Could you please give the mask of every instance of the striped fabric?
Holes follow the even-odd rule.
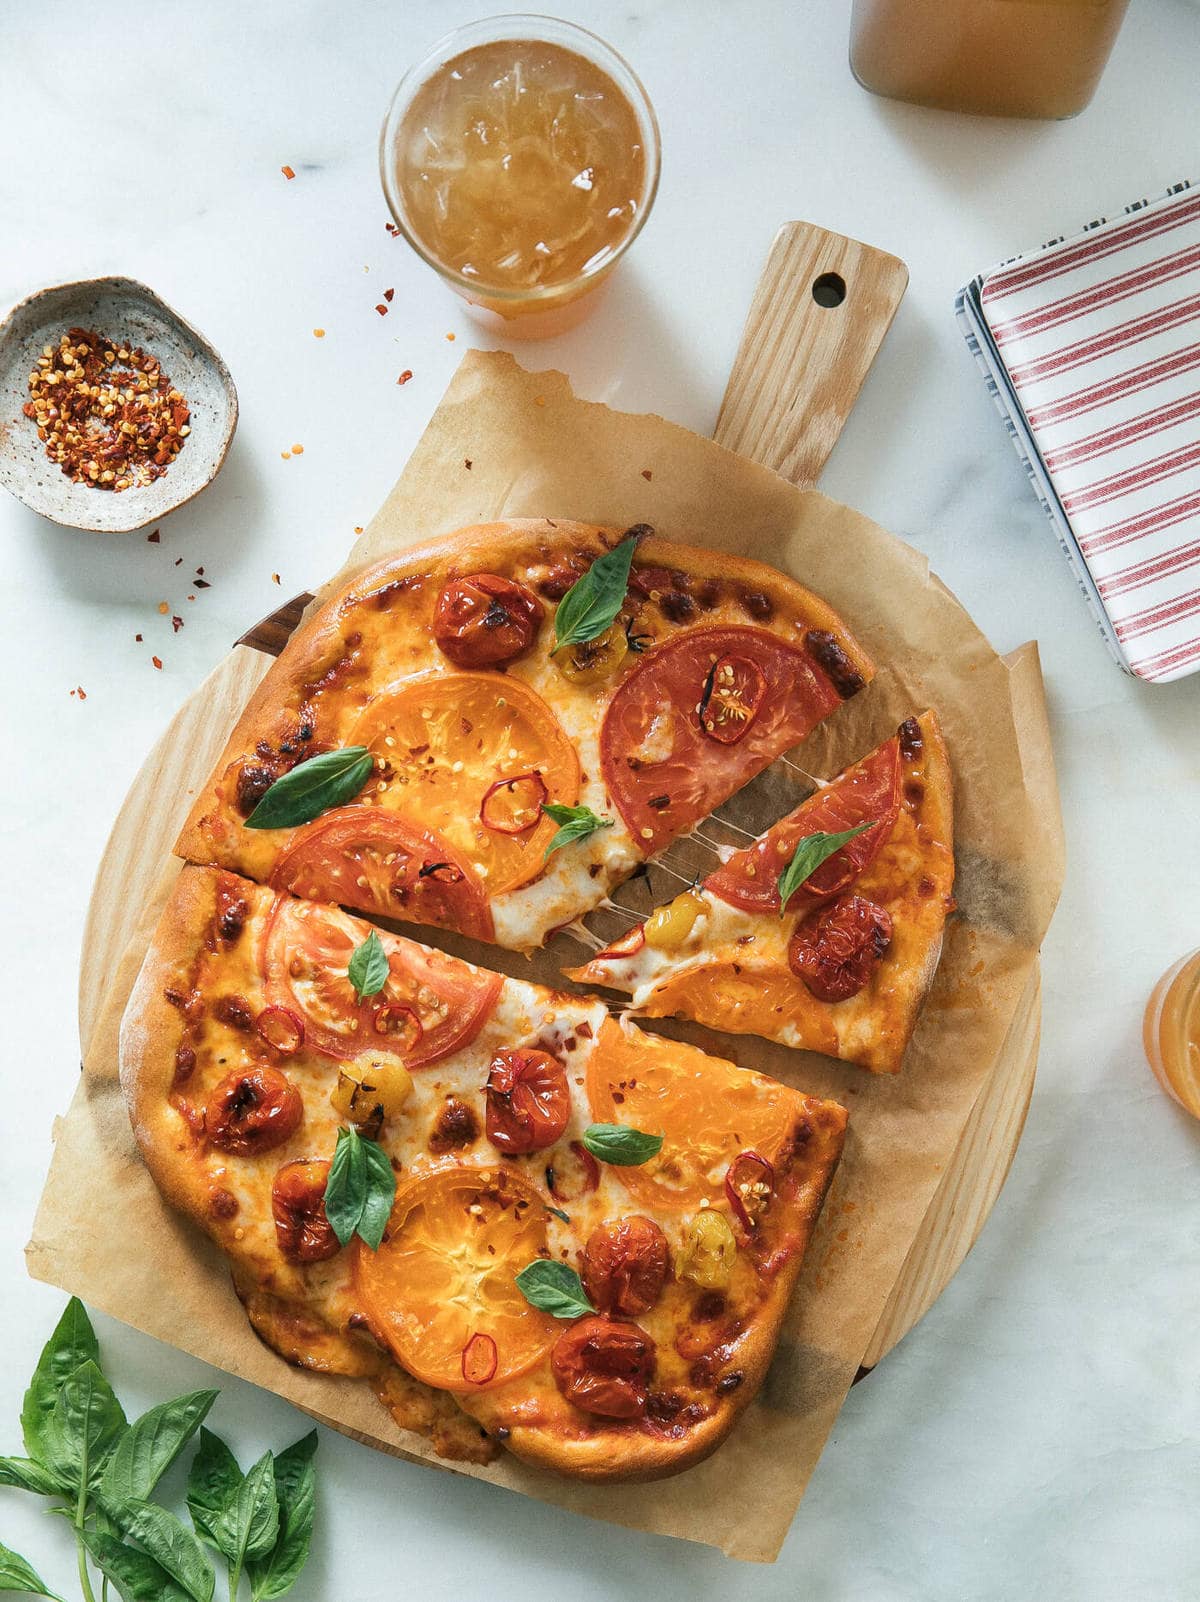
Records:
[[[1200,670],[1200,190],[1181,184],[1169,194],[984,274],[959,295],[958,313],[1019,451],[1117,659],[1130,673],[1160,683]]]

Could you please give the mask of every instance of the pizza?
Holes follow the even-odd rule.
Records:
[[[624,531],[540,518],[477,526],[372,567],[342,585],[295,635],[262,681],[187,821],[175,849],[187,861],[221,867],[301,896],[407,922],[448,928],[513,949],[529,950],[600,903],[611,889],[704,818],[868,682],[873,666],[834,611],[803,587],[760,563],[663,541],[643,526]]]
[[[159,1189],[223,1249],[253,1328],[289,1362],[369,1382],[400,1425],[428,1433],[443,1456],[485,1460],[503,1445],[525,1460],[586,1480],[649,1478],[676,1472],[713,1451],[761,1382],[844,1138],[845,1110],[610,1016],[605,1003],[501,976],[362,921],[344,910],[210,866],[183,866],[139,973],[120,1031],[120,1076],[139,1146]]]
[[[834,778],[747,847],[567,976],[631,993],[633,1010],[647,1017],[680,1016],[726,1032],[753,1034],[856,1063],[876,1073],[897,1073],[939,960],[946,917],[953,906],[953,798],[949,761],[935,715],[909,719],[871,754]],[[795,862],[791,885],[782,879]]]

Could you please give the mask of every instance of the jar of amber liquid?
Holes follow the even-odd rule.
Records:
[[[858,82],[877,94],[959,112],[1048,119],[1072,117],[1091,101],[1128,6],[1128,0],[854,0],[851,28],[850,63]]]
[[[1164,1089],[1189,1112],[1200,1118],[1200,949],[1182,958],[1162,976],[1151,996],[1144,1016],[1143,1035],[1145,1051],[1152,1070]]]
[[[380,162],[384,192],[395,223],[416,251],[471,305],[479,319],[511,337],[537,337],[560,332],[577,320],[644,226],[653,202],[659,174],[659,137],[654,111],[638,79],[620,56],[592,33],[554,18],[513,15],[472,24],[443,39],[401,82],[381,131]]]

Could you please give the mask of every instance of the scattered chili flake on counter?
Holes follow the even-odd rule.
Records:
[[[648,469],[641,470],[641,475],[645,480],[650,481],[652,480],[652,470]]]
[[[387,288],[383,293],[383,299],[390,304],[393,300],[395,291],[394,288]]]
[[[195,588],[200,589],[211,587],[210,582],[202,578],[196,578],[194,581]]]
[[[23,414],[34,422],[48,455],[72,481],[114,492],[147,485],[163,475],[190,433],[190,411],[182,393],[173,387],[156,356],[95,332],[74,327],[61,336],[57,347],[45,345],[27,382],[32,399],[23,406]]]
[[[276,572],[271,575],[273,582],[278,585],[281,583],[281,579],[280,574]]]
[[[388,306],[381,302],[376,305],[375,310],[382,316],[386,316],[388,312]]]
[[[161,659],[156,655],[151,658],[153,666],[158,670],[161,670],[163,666]]]
[[[157,529],[147,535],[147,541],[151,543],[160,543],[160,531]]]
[[[389,234],[394,237],[400,234],[400,228],[393,222],[389,220],[385,224],[386,229]]]
[[[293,444],[291,448],[291,453],[294,455],[300,455],[304,453],[304,448],[302,444]]]
[[[326,334],[326,330],[323,328],[313,328],[313,336],[318,339],[323,339]]]
[[[170,611],[168,602],[165,600],[159,603],[158,608],[160,615],[165,615]]]
[[[397,380],[397,385],[404,385],[412,379],[413,373],[411,369],[405,369],[399,376]]]
[[[446,340],[453,343],[456,339],[456,334],[453,332],[448,332],[445,336]]]
[[[467,470],[471,470],[473,465],[472,459],[464,459],[464,465]]]
[[[135,634],[135,642],[139,643],[143,642],[143,636],[140,632]]]
[[[296,175],[293,169],[290,165],[285,165],[281,167],[281,171],[286,180],[290,180],[294,179]]]
[[[354,534],[357,536],[363,533],[363,526],[356,526],[354,529]]]
[[[87,699],[86,693],[81,686],[71,689],[69,693],[71,697],[77,697],[82,701]]]
[[[179,615],[172,615],[171,621],[174,633],[178,633],[180,629],[184,626],[184,620]]]

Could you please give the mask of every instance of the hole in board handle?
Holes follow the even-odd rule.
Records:
[[[846,283],[838,273],[827,272],[816,278],[812,285],[812,295],[815,302],[823,308],[833,308],[842,304],[846,296]]]

